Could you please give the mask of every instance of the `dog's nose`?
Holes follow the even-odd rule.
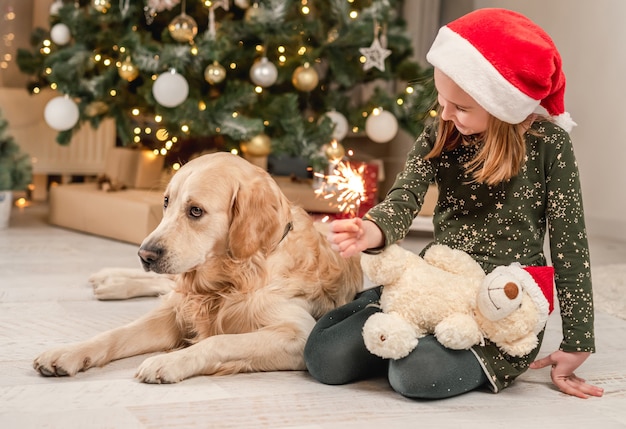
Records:
[[[150,248],[152,249],[144,248],[139,248],[138,254],[141,260],[142,264],[146,270],[149,270],[151,265],[152,265],[160,259],[162,255],[163,251],[161,248]]]

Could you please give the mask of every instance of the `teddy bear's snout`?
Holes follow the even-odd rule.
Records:
[[[477,298],[477,305],[478,309],[483,316],[492,321],[503,319],[509,315],[521,305],[522,293],[521,286],[517,283],[503,276],[496,275],[489,278],[490,281],[486,282],[479,291]]]
[[[505,296],[511,300],[514,300],[519,294],[519,288],[517,284],[512,282],[508,282],[504,287],[504,292]]]

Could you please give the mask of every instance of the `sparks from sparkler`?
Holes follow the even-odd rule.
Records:
[[[335,198],[339,211],[352,217],[357,217],[361,203],[367,199],[363,174],[366,165],[363,164],[355,168],[348,162],[339,161],[332,166],[332,174],[326,175],[317,172],[313,175],[322,179],[322,184],[315,192],[317,196],[321,196],[327,200]]]

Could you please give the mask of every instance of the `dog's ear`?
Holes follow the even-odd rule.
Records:
[[[258,251],[267,254],[276,243],[274,241],[278,230],[285,227],[286,222],[283,213],[283,206],[280,196],[280,190],[272,188],[268,181],[273,179],[268,177],[241,184],[235,196],[232,211],[232,217],[229,232],[229,248],[231,256],[237,259],[245,259],[250,257]]]

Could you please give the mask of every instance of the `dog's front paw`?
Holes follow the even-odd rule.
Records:
[[[138,278],[146,275],[138,269],[124,268],[104,268],[90,275],[88,281],[93,287],[95,297],[100,300],[110,300],[127,299],[131,297],[131,293],[129,283]]]
[[[183,359],[179,359],[175,356],[180,352],[173,352],[165,354],[154,356],[147,359],[140,365],[134,377],[142,382],[154,384],[162,384],[177,383],[190,376],[188,373],[187,365]]]
[[[91,367],[91,358],[83,354],[71,347],[59,347],[61,348],[52,349],[42,353],[33,362],[34,369],[44,376],[72,376]]]
[[[125,279],[119,278],[109,278],[97,279],[100,281],[92,281],[93,276],[90,280],[92,285],[95,297],[99,300],[110,300],[125,299],[129,298],[127,289],[125,286]]]

